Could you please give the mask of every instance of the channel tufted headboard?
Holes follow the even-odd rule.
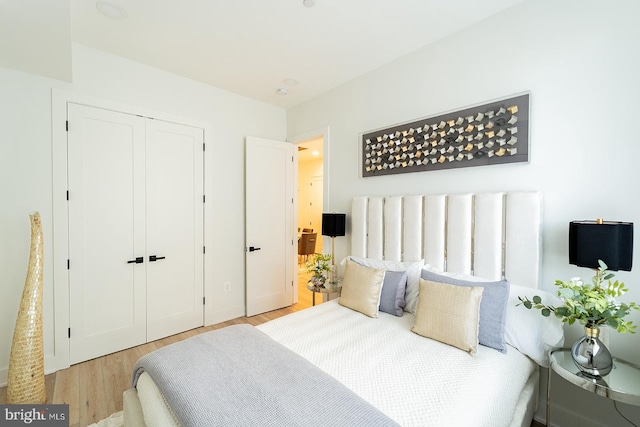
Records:
[[[420,195],[381,197],[355,197],[352,202],[351,223],[351,254],[356,256],[399,261],[416,261],[422,259],[428,264],[443,271],[470,274],[492,280],[506,279],[515,284],[538,288],[540,279],[541,249],[542,200],[540,192],[509,192],[499,193]]]

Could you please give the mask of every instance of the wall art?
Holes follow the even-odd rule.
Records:
[[[403,173],[529,161],[529,93],[522,95],[448,113],[362,134],[362,176],[367,177]]]

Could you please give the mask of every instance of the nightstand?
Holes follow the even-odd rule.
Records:
[[[562,378],[577,386],[603,397],[613,400],[633,405],[640,406],[640,367],[624,361],[614,358],[612,371],[608,375],[601,377],[592,377],[582,374],[573,362],[570,349],[557,349],[550,352],[550,364],[547,382],[547,402],[546,425],[550,427],[551,373],[555,372]]]
[[[341,284],[341,278],[338,281],[332,284],[327,284],[327,287],[319,287],[314,285],[311,281],[307,282],[307,289],[313,292],[312,299],[312,303],[315,307],[315,297],[316,293],[327,294],[336,293],[340,293],[342,285]]]

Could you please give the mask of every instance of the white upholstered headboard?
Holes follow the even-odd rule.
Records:
[[[355,197],[352,202],[351,223],[351,254],[355,256],[398,261],[416,261],[422,259],[427,263],[443,271],[469,274],[493,280],[505,278],[511,282],[523,286],[539,288],[541,257],[541,194],[536,192],[495,193],[377,197]]]

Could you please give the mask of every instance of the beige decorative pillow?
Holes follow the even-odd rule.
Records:
[[[451,285],[420,279],[420,289],[415,324],[412,331],[418,334],[461,349],[468,352],[472,355],[476,353],[478,344],[479,310],[483,287],[467,287]]]
[[[385,270],[371,268],[362,266],[349,260],[346,265],[342,285],[341,296],[339,302],[341,305],[362,313],[370,317],[377,317],[381,290],[385,274]]]

